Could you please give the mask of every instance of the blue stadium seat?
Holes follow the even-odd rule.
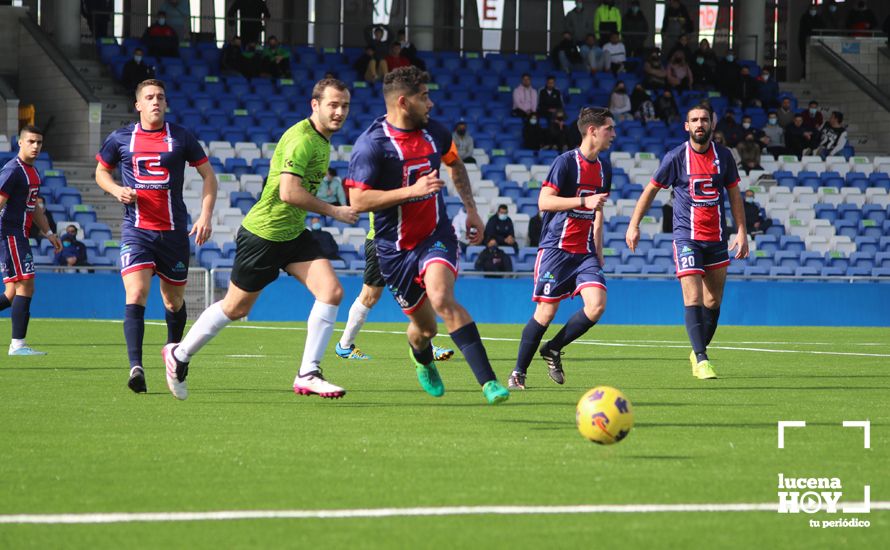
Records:
[[[805,244],[798,236],[780,236],[780,248],[781,250],[797,252],[799,253],[805,251]]]
[[[86,224],[82,224],[86,237],[90,239],[101,243],[112,239],[112,233],[109,227],[103,223],[88,223]]]
[[[223,258],[221,250],[215,243],[211,242],[203,245],[196,246],[196,258],[201,266],[207,268],[211,268],[214,260]]]
[[[866,267],[871,268],[875,267],[875,254],[872,252],[854,252],[849,259],[849,267]]]
[[[853,240],[859,252],[872,255],[880,251],[878,239],[874,237],[857,237]]]
[[[823,277],[833,277],[844,276],[846,272],[843,268],[835,267],[825,267],[820,270],[820,275]]]
[[[769,269],[769,275],[774,277],[779,276],[790,276],[795,274],[795,267],[789,267],[775,266],[770,268]]]
[[[871,272],[871,276],[875,277],[890,278],[890,268],[874,268]]]
[[[794,276],[819,276],[821,268],[811,267],[798,267],[794,269]]]

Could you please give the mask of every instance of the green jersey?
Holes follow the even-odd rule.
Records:
[[[282,201],[279,193],[281,173],[289,173],[300,177],[304,188],[314,196],[321,181],[329,166],[330,156],[330,142],[317,131],[309,119],[305,119],[288,129],[279,140],[270,163],[270,171],[259,201],[253,206],[242,222],[243,227],[255,235],[270,241],[281,242],[296,239],[305,229],[306,211]]]

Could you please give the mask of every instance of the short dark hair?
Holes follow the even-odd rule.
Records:
[[[810,100],[809,103],[809,105],[818,105],[818,102],[815,100]]]
[[[430,81],[430,77],[428,73],[419,69],[415,66],[408,66],[396,69],[386,74],[383,80],[383,92],[384,98],[390,97],[394,94],[412,96],[421,93],[421,87]]]
[[[842,123],[844,119],[844,116],[842,112],[838,111],[833,111],[831,114],[836,118],[839,123]]]
[[[713,119],[714,113],[713,108],[709,102],[702,101],[697,103],[693,106],[687,111],[687,120],[688,118],[688,113],[694,110],[704,110],[708,112],[709,116]],[[727,111],[727,114],[732,113],[732,111]]]
[[[528,73],[523,73],[521,76],[522,80],[523,79],[526,77],[532,78],[530,77],[532,76]]]
[[[553,75],[547,75],[546,77],[546,81],[553,80],[555,80],[555,76]]]
[[[329,175],[334,176],[338,175],[337,174],[337,172],[336,168],[330,167],[329,167],[327,171]]]
[[[583,136],[586,132],[588,127],[593,126],[600,127],[605,125],[608,118],[614,118],[612,114],[607,108],[601,107],[584,107],[580,110],[577,122],[578,128]]]
[[[44,132],[38,127],[34,125],[25,125],[20,129],[19,134],[20,139],[25,133],[30,133],[39,135],[43,136]]]
[[[165,85],[163,81],[156,79],[146,79],[138,84],[135,90],[135,95],[137,100],[142,89],[149,86],[155,86],[159,87],[163,90],[166,91]]]
[[[500,209],[508,210],[508,208],[507,204],[500,204],[498,207],[498,211],[502,210]]]
[[[324,92],[329,86],[339,91],[347,91],[348,89],[345,83],[338,79],[334,78],[324,78],[316,83],[313,88],[311,98],[317,100],[321,100],[324,94]]]
[[[777,111],[773,109],[772,109],[767,112],[767,115],[777,115]]]

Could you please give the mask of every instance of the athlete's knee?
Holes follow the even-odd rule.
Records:
[[[177,312],[181,309],[184,303],[184,296],[177,293],[162,293],[162,298],[165,308],[169,311]]]
[[[133,304],[146,305],[149,291],[149,287],[141,285],[132,285],[126,289],[126,302],[129,304]]]
[[[589,305],[585,305],[584,308],[585,315],[592,321],[598,321],[604,313],[607,305],[603,302],[598,302]]]
[[[534,313],[534,317],[536,321],[540,324],[544,326],[548,326],[552,322],[555,317],[557,309],[552,307],[548,307],[544,304],[539,304]]]
[[[243,318],[247,316],[251,309],[251,305],[240,301],[224,299],[221,304],[221,308],[224,314],[231,320],[235,320]]]
[[[448,316],[459,307],[452,292],[448,292],[446,289],[427,289],[427,296],[433,309],[442,317],[446,317]]]
[[[318,300],[327,304],[338,306],[341,302],[344,294],[343,289],[338,280],[335,277],[334,281],[322,288],[315,297]]]

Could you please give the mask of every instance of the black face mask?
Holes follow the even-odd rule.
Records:
[[[456,132],[458,135],[463,136],[466,134],[466,129],[457,129]]]

